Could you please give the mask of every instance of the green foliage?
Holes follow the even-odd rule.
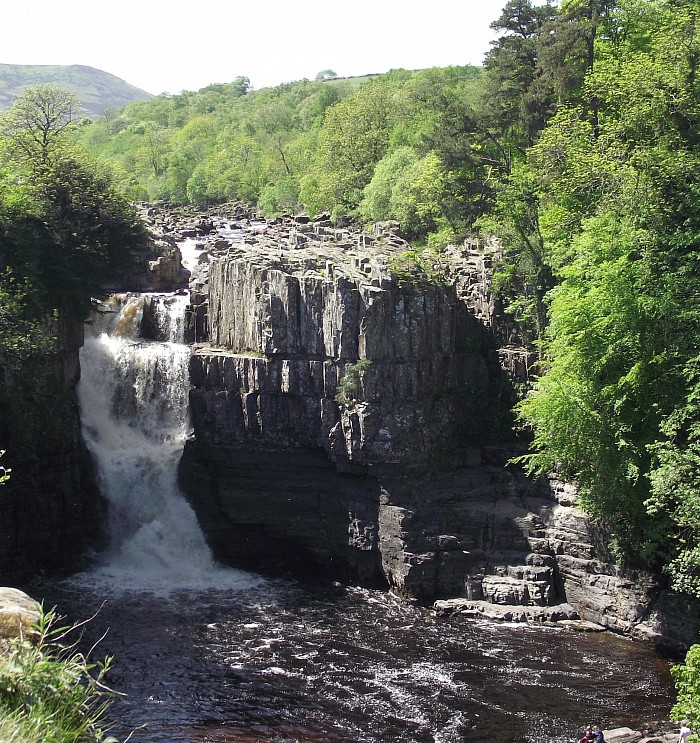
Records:
[[[628,1],[613,9],[589,4],[567,29],[585,28],[588,40],[593,27],[606,30],[606,36],[596,36],[594,57],[587,60],[585,85],[567,97],[575,104],[561,109],[529,153],[530,192],[537,209],[544,260],[558,284],[548,295],[549,322],[542,346],[547,372],[519,408],[523,422],[534,430],[534,451],[526,460],[532,472],[555,469],[579,481],[588,510],[615,526],[622,557],[648,567],[665,564],[673,587],[700,594],[700,495],[697,468],[700,413],[697,370],[699,238],[698,202],[700,163],[700,92],[696,72],[700,58],[699,11],[696,4]]]
[[[639,231],[607,214],[587,222],[572,246],[578,257],[561,272],[563,281],[551,292],[551,321],[546,332],[547,373],[537,381],[534,394],[524,399],[518,410],[534,431],[535,453],[526,458],[531,470],[540,474],[555,469],[579,482],[587,509],[614,522],[620,531],[627,528],[629,543],[640,555],[648,548],[644,502],[649,491],[645,477],[651,463],[647,447],[658,433],[661,411],[666,408],[665,389],[659,389],[659,378],[665,374],[663,340],[655,330],[659,313],[651,297],[646,296],[647,270],[645,265],[633,253],[645,236]]]
[[[360,205],[360,211],[365,221],[373,222],[391,219],[399,221],[403,233],[409,236],[419,236],[435,230],[442,215],[440,205],[446,189],[444,171],[438,157],[432,152],[421,158],[412,148],[402,147],[389,154],[378,163],[371,182],[364,188],[364,198]]]
[[[1,465],[0,466],[0,485],[4,484],[10,477],[11,470]],[[5,450],[0,450],[0,458],[5,454]]]
[[[556,9],[549,2],[541,6],[535,6],[528,0],[508,0],[500,17],[491,24],[491,28],[504,33],[493,45],[485,60],[487,93],[483,104],[501,132],[508,132],[513,144],[521,150],[533,144],[554,109],[553,89],[543,81],[540,54],[549,30],[556,16]]]
[[[34,639],[22,638],[10,641],[9,647],[0,654],[0,728],[4,740],[49,741],[56,743],[116,743],[115,738],[107,737],[102,725],[102,721],[114,694],[104,684],[104,678],[112,663],[111,657],[94,663],[90,657],[77,650],[75,644],[65,644],[66,637],[77,627],[56,626],[58,619],[54,610],[46,612],[42,610]]]
[[[360,394],[362,382],[372,362],[368,359],[361,359],[354,363],[345,365],[343,376],[339,379],[336,397],[336,402],[341,405],[348,406],[352,406]]]
[[[686,655],[684,664],[679,664],[671,667],[670,671],[676,686],[677,694],[676,702],[670,711],[671,720],[686,720],[690,728],[696,730],[700,729],[700,645],[695,645],[690,647]]]
[[[5,140],[6,152],[9,159],[20,164],[32,166],[37,163],[45,164],[58,155],[65,140],[65,135],[74,127],[78,109],[78,102],[75,95],[59,88],[44,84],[26,87],[11,107],[0,119],[0,129]]]
[[[377,165],[372,179],[364,189],[364,196],[360,206],[361,215],[366,222],[372,222],[383,221],[391,219],[394,213],[392,209],[392,199],[394,188],[405,172],[418,162],[419,156],[412,147],[401,147],[386,155]]]
[[[385,81],[371,80],[353,95],[337,103],[326,112],[320,132],[318,146],[313,171],[316,175],[317,191],[313,211],[341,207],[348,213],[353,212],[360,203],[363,189],[371,179],[376,165],[388,150],[389,134],[396,111],[398,93]]]
[[[105,285],[119,277],[132,264],[134,252],[144,237],[144,229],[127,200],[116,187],[111,172],[102,165],[86,158],[79,151],[63,156],[60,161],[35,170],[32,192],[35,197],[37,212],[48,229],[51,250],[45,250],[35,257],[37,272],[32,281],[42,286],[53,305],[82,313],[87,311],[92,297],[103,293]]]
[[[127,199],[117,188],[113,173],[104,165],[87,157],[69,138],[76,102],[73,96],[46,86],[27,89],[0,122],[0,130],[9,167],[6,172],[0,172],[0,234],[2,238],[0,257],[0,290],[7,302],[0,316],[0,323],[7,329],[16,329],[2,342],[2,348],[25,346],[37,328],[36,322],[43,322],[56,311],[85,314],[92,296],[98,296],[105,285],[114,280],[131,264],[134,250],[144,237],[144,229]]]
[[[532,170],[525,164],[517,163],[511,173],[497,185],[494,206],[491,213],[479,219],[476,224],[484,233],[497,235],[503,248],[503,254],[494,278],[494,287],[505,308],[525,331],[525,337],[541,337],[547,324],[546,296],[554,284],[550,255],[540,227],[539,189]]]
[[[452,279],[446,274],[445,266],[441,263],[439,253],[431,248],[420,252],[413,250],[408,250],[392,258],[389,263],[389,271],[396,279],[399,287],[404,288],[424,289],[430,286],[439,286],[448,285]]]
[[[453,229],[449,226],[443,225],[428,234],[427,239],[428,248],[438,253],[449,245],[455,243],[457,237]]]
[[[459,167],[459,155],[448,163],[442,159],[435,144],[444,141],[445,120],[434,109],[435,100],[449,99],[449,106],[458,106],[462,96],[475,97],[472,90],[480,74],[477,68],[463,67],[413,73],[401,70],[357,80],[300,81],[241,95],[221,84],[195,92],[137,102],[77,133],[89,152],[118,164],[122,186],[133,197],[195,203],[240,199],[254,203],[263,214],[271,217],[289,210],[317,213],[328,211],[338,216],[359,215],[372,221],[383,218],[399,219],[406,233],[420,238],[447,225],[458,232],[464,227],[463,210],[457,202],[465,179],[473,190],[477,170]],[[411,165],[405,172],[397,165],[408,157]]]

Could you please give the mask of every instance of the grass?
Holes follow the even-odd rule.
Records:
[[[67,627],[57,626],[58,618],[54,610],[45,612],[42,607],[33,637],[12,639],[0,649],[0,743],[117,743],[116,739],[108,736],[102,721],[115,693],[104,685],[104,677],[113,662],[110,657],[98,662],[91,661],[90,656],[95,646],[85,655],[77,649],[77,641],[66,645],[66,638],[86,623]]]

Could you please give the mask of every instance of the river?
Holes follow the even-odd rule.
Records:
[[[667,662],[647,646],[605,633],[578,633],[570,629],[435,618],[432,612],[388,594],[349,586],[302,583],[292,577],[272,579],[215,564],[196,519],[176,484],[176,465],[189,430],[187,404],[189,351],[180,338],[185,298],[169,295],[124,295],[112,297],[90,323],[81,357],[82,379],[79,388],[84,434],[98,466],[101,486],[110,504],[110,546],[94,559],[93,569],[61,582],[37,582],[27,590],[74,622],[96,615],[85,628],[85,648],[103,636],[93,657],[115,656],[109,680],[117,695],[109,714],[115,737],[135,743],[297,741],[456,743],[460,741],[499,743],[562,743],[578,739],[586,722],[639,728],[649,721],[667,719],[673,694]],[[148,343],[137,335],[144,302],[155,302],[162,340]]]

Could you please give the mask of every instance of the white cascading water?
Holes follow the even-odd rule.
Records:
[[[136,295],[116,294],[104,303],[86,326],[85,343],[80,355],[81,379],[78,389],[84,436],[96,462],[101,489],[108,501],[110,546],[91,575],[98,575],[109,583],[151,590],[215,586],[230,582],[259,583],[257,577],[219,567],[213,559],[193,511],[177,485],[177,467],[188,432],[189,347],[183,344],[183,323],[187,297],[175,295]],[[154,303],[158,334],[168,341],[146,341],[139,337],[145,302]]]

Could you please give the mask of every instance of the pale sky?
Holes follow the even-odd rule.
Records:
[[[240,75],[248,77],[255,89],[306,78],[313,80],[319,71],[331,69],[343,77],[385,72],[395,68],[415,69],[481,63],[494,35],[488,25],[498,17],[507,0],[287,0],[30,0],[5,0],[1,16],[0,64],[81,64],[104,70],[152,94],[197,90],[212,83],[230,82]]]

